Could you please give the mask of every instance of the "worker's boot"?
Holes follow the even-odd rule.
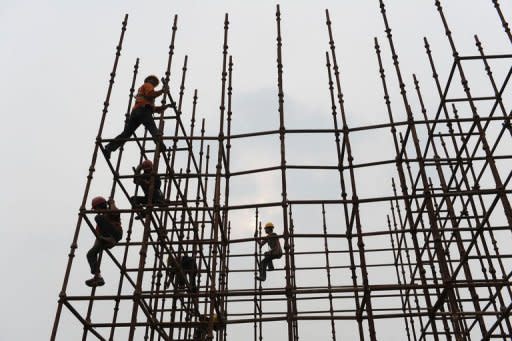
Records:
[[[155,205],[159,207],[166,207],[170,205],[171,204],[170,200],[166,199],[160,199],[155,202]]]
[[[112,150],[111,152],[111,148],[110,150],[108,143],[104,148],[101,148],[102,151],[104,155],[107,160],[110,160]]]
[[[105,283],[104,279],[99,275],[95,275],[94,277],[90,279],[85,281],[85,284],[90,287],[103,286]]]
[[[137,220],[143,220],[143,218],[144,218],[146,214],[146,210],[142,210],[141,212],[137,212],[135,213],[136,215],[134,219]]]
[[[259,276],[255,276],[256,279],[261,281],[265,281],[266,279],[266,273],[263,273],[261,271]]]

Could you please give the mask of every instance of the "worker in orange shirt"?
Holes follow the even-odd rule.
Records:
[[[107,159],[110,159],[111,153],[121,147],[125,142],[123,139],[129,138],[141,124],[145,126],[154,139],[156,140],[158,129],[153,118],[153,113],[160,113],[173,106],[173,103],[167,105],[156,107],[155,104],[155,99],[167,91],[169,89],[164,85],[161,90],[154,90],[159,85],[159,81],[157,77],[153,75],[149,75],[144,81],[144,83],[138,90],[135,103],[133,107],[129,118],[122,133],[118,135],[115,139],[106,145],[104,149],[104,154]],[[165,146],[162,142],[161,149],[165,151]]]

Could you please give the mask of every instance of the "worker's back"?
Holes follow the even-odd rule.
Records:
[[[272,232],[268,234],[267,239],[268,237],[267,242],[269,246],[271,254],[276,256],[281,257],[283,252],[280,244],[278,235],[276,233]]]

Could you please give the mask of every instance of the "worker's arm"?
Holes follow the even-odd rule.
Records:
[[[119,209],[117,207],[113,198],[109,198],[108,202],[109,208],[107,212],[105,212],[105,215],[108,220],[120,228],[121,228],[121,224],[120,215]]]
[[[142,166],[140,165],[135,168],[136,167],[132,167],[132,168],[134,172],[134,180],[133,178],[134,183],[140,185],[141,179],[140,173],[141,173]]]
[[[165,91],[161,90],[156,91],[154,90],[147,93],[142,96],[143,97],[148,100],[152,100],[158,97],[164,93],[164,92]]]
[[[143,95],[143,97],[149,100],[152,100],[160,96],[169,90],[167,86],[165,85],[164,85],[161,90],[153,90],[149,91]]]
[[[109,208],[111,211],[117,211],[118,209],[115,203],[114,199],[111,198],[108,200]]]
[[[263,237],[259,240],[256,240],[256,241],[260,246],[261,247],[263,246],[268,242],[267,237]]]
[[[134,178],[134,183],[140,186],[149,186],[150,182],[149,180],[144,177],[140,175]]]

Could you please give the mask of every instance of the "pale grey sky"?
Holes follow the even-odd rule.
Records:
[[[4,122],[1,127],[0,145],[3,164],[1,181],[0,206],[0,263],[3,273],[0,296],[0,341],[46,339],[49,335],[92,152],[122,19],[126,12],[130,17],[104,134],[111,137],[120,132],[133,66],[137,57],[141,58],[140,75],[151,73],[162,74],[165,67],[173,14],[179,14],[174,71],[179,76],[184,54],[189,56],[185,111],[190,109],[194,87],[199,91],[198,116],[207,118],[208,135],[217,134],[220,91],[221,51],[224,12],[230,15],[229,50],[234,59],[234,133],[278,128],[275,52],[275,1],[49,1],[19,0],[0,3],[0,70],[3,81],[0,85]],[[351,126],[387,122],[373,44],[376,35],[380,40],[396,112],[402,113],[377,0],[359,1],[306,1],[280,0],[282,15],[285,105],[287,128],[331,127],[330,106],[324,57],[328,46],[324,9],[330,9],[341,72],[348,120]],[[429,108],[435,108],[437,99],[423,45],[423,36],[429,38],[443,83],[451,62],[449,50],[433,0],[387,0],[387,9],[407,87],[412,90],[412,71],[418,74]],[[488,52],[509,52],[510,47],[490,0],[450,0],[442,3],[461,54],[477,54],[472,35],[478,34]],[[270,141],[252,141],[247,153],[239,146],[233,146],[233,170],[277,164],[279,155],[277,139]],[[325,151],[321,142],[293,138],[289,139],[288,160],[290,164],[334,164],[334,143]],[[232,202],[262,202],[280,197],[280,181],[269,177],[250,180],[233,189]],[[305,176],[290,172],[289,194],[291,198],[336,198],[339,193],[321,175],[307,174],[308,186],[304,186]],[[389,158],[390,134],[386,131],[377,136],[353,136],[355,162]],[[394,167],[374,174],[361,173],[367,180],[358,184],[361,197],[390,193],[390,181]],[[84,254],[93,238],[85,234],[74,265],[74,277],[69,289],[80,293],[80,286],[88,275]],[[104,165],[97,168],[92,193],[107,192],[111,178]],[[240,227],[233,233],[238,237],[252,235],[253,215],[248,211],[234,218],[240,225],[247,219],[249,228]],[[306,211],[296,224],[315,224],[316,233],[320,232],[321,216],[312,217]],[[365,219],[372,226],[384,221],[387,206]],[[501,1],[505,17],[512,20],[512,2]],[[313,340],[316,332],[304,326],[301,340]],[[279,219],[279,211],[268,209],[263,220]],[[379,335],[395,335],[391,329],[378,324]],[[176,93],[177,76],[170,89]],[[480,85],[473,83],[472,88],[477,94]]]

